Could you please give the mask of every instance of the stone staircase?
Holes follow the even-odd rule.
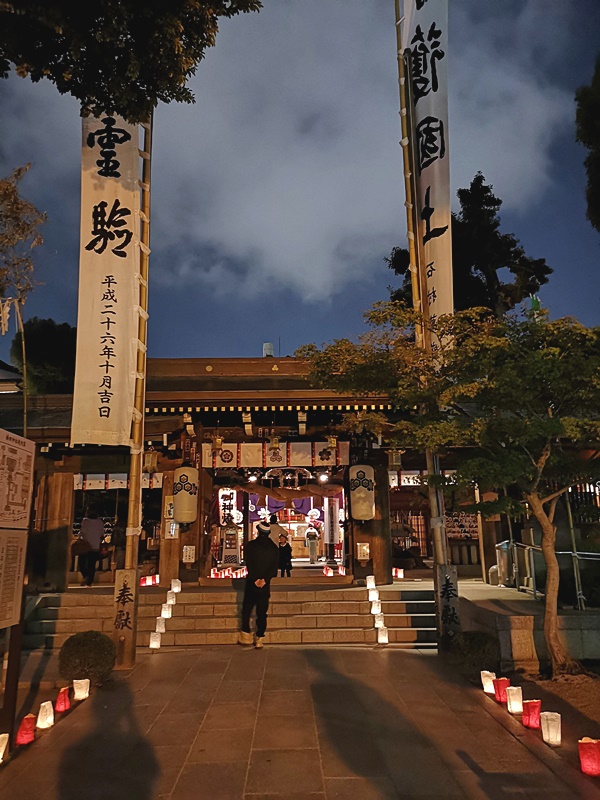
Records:
[[[287,590],[277,585],[272,588],[266,644],[345,644],[376,645],[377,639],[366,588],[357,587],[322,588],[311,585]],[[179,594],[170,619],[166,619],[166,633],[162,634],[162,647],[191,647],[199,645],[234,644],[237,640],[242,590],[224,586],[217,588],[185,589]],[[98,630],[111,634],[112,629],[112,590],[82,590],[39,597],[36,606],[28,619],[24,641],[24,649],[57,651],[69,635],[79,631]],[[392,587],[380,587],[380,596],[390,645],[410,649],[436,649],[435,609],[432,589],[402,588],[399,583]],[[153,587],[140,593],[137,642],[140,647],[148,646],[150,633],[154,629],[165,595],[165,590]]]

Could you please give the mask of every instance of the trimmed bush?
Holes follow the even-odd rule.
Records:
[[[500,647],[497,638],[483,631],[460,631],[452,638],[451,653],[459,659],[465,672],[469,677],[478,678],[481,670],[498,671],[500,662]]]
[[[59,673],[65,679],[71,681],[77,679],[89,679],[92,685],[100,685],[109,679],[116,660],[116,649],[112,640],[106,635],[97,631],[86,631],[77,633],[68,638],[61,648],[59,655]]]

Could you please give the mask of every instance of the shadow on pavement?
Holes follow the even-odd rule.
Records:
[[[89,702],[90,731],[65,749],[59,765],[58,775],[57,800],[109,800],[152,800],[154,784],[159,774],[159,766],[150,743],[143,737],[137,723],[133,705],[133,697],[126,681],[115,681],[95,691]]]

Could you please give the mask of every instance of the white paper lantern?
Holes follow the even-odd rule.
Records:
[[[173,513],[175,522],[182,524],[188,524],[192,523],[197,519],[198,509],[198,491],[199,475],[198,471],[195,467],[187,466],[183,466],[176,469],[173,476]]]
[[[177,593],[181,592],[182,585],[180,580],[178,579],[172,579],[171,582],[171,591]]]
[[[371,602],[375,601],[380,599],[379,592],[376,588],[372,589],[368,589],[368,600]]]
[[[176,593],[172,590],[167,592],[167,604],[172,605],[176,604],[177,599],[176,597]]]
[[[371,614],[375,615],[376,614],[380,614],[382,610],[381,605],[381,600],[377,600],[372,602],[371,607]]]
[[[380,613],[374,615],[374,627],[376,628],[380,628],[385,626],[384,618],[384,614]]]
[[[0,736],[0,763],[2,763],[8,746],[9,734],[7,733],[2,733]]]
[[[90,679],[82,679],[80,680],[73,680],[74,698],[75,701],[81,701],[86,699],[89,697],[90,685]]]
[[[481,680],[484,692],[488,694],[494,695],[495,691],[493,681],[497,677],[495,672],[483,670],[480,674],[481,674]]]
[[[166,624],[165,620],[162,616],[158,616],[156,620],[155,632],[160,633],[165,633],[166,631]]]
[[[150,649],[159,649],[161,645],[161,634],[157,632],[150,632],[150,640],[149,645]]]
[[[370,575],[366,577],[366,588],[369,589],[375,589],[376,587],[375,577],[376,576]]]
[[[523,705],[522,688],[520,687],[510,686],[506,688],[507,698],[507,709],[510,714],[523,714]]]
[[[561,745],[561,714],[554,712],[541,712],[540,717],[543,741],[551,746],[557,747]]]
[[[161,617],[166,619],[172,617],[172,605],[168,603],[164,604],[162,604],[161,609]]]
[[[38,715],[36,724],[36,728],[41,729],[46,729],[52,727],[54,724],[54,709],[51,701],[46,701],[41,704]]]
[[[352,518],[358,520],[370,520],[374,518],[375,514],[375,488],[374,471],[371,466],[363,465],[350,466],[349,473],[350,497],[350,509]]]
[[[389,640],[388,633],[388,628],[384,626],[378,629],[378,644],[388,644]]]

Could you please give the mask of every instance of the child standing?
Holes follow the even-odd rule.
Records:
[[[281,577],[284,577],[284,572],[287,577],[291,577],[292,559],[292,552],[291,545],[288,543],[286,534],[280,534],[279,539],[279,566],[281,573]]]

